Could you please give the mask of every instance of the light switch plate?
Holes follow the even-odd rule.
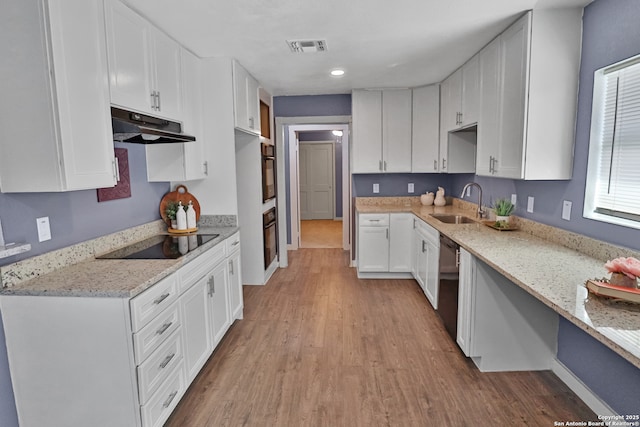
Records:
[[[42,217],[36,219],[37,225],[39,243],[40,242],[46,241],[51,239],[51,234],[49,221],[49,217]]]
[[[378,183],[374,183],[373,186],[373,193],[379,193],[379,185]]]
[[[512,194],[511,197],[511,202],[515,207],[517,203],[517,194]]]
[[[530,196],[528,197],[527,208],[527,212],[532,213],[533,213],[534,207],[534,197]]]
[[[570,221],[572,202],[570,201],[564,200],[563,203],[562,215],[562,219],[569,221]]]
[[[414,183],[408,183],[408,193],[414,193]]]

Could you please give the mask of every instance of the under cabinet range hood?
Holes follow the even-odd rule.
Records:
[[[144,144],[153,144],[176,143],[195,141],[195,137],[182,133],[182,125],[179,123],[117,108],[111,107],[113,134],[114,141]]]

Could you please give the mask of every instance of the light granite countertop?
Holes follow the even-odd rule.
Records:
[[[619,256],[639,256],[631,250],[610,245],[552,227],[517,218],[515,224],[522,230],[512,231],[497,231],[481,223],[465,224],[445,224],[432,217],[432,213],[444,213],[461,214],[474,218],[473,205],[459,202],[443,207],[423,206],[408,198],[392,198],[386,203],[363,199],[356,202],[357,213],[410,212],[452,239],[478,258],[564,317],[619,354],[640,369],[640,306],[629,303],[613,302],[589,295],[584,285],[587,279],[602,278],[608,275],[603,263],[608,259]]]
[[[94,297],[130,298],[139,294],[153,285],[205,251],[219,244],[239,230],[236,226],[223,227],[201,226],[197,234],[219,234],[218,237],[188,252],[183,256],[177,259],[157,260],[136,259],[132,260],[116,259],[96,259],[92,257],[83,260],[34,277],[11,286],[7,286],[0,290],[0,294],[7,295]],[[96,251],[98,255],[117,248],[104,246],[102,251]]]

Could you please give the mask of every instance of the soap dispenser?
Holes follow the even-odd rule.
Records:
[[[187,229],[195,229],[196,227],[196,213],[191,200],[189,200],[187,209],[186,214],[186,223]]]
[[[181,201],[179,201],[178,208],[176,214],[177,229],[179,230],[183,230],[187,229],[187,223],[186,214],[183,206]]]

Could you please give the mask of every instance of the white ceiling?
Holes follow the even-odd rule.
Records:
[[[272,95],[295,95],[347,93],[356,88],[414,87],[441,81],[510,24],[525,10],[551,7],[584,6],[593,0],[283,0],[124,0],[199,57],[227,56],[236,58]],[[295,54],[289,50],[285,40],[304,40],[323,39],[327,44],[327,52]],[[346,75],[339,78],[328,75],[333,68],[344,68]]]

